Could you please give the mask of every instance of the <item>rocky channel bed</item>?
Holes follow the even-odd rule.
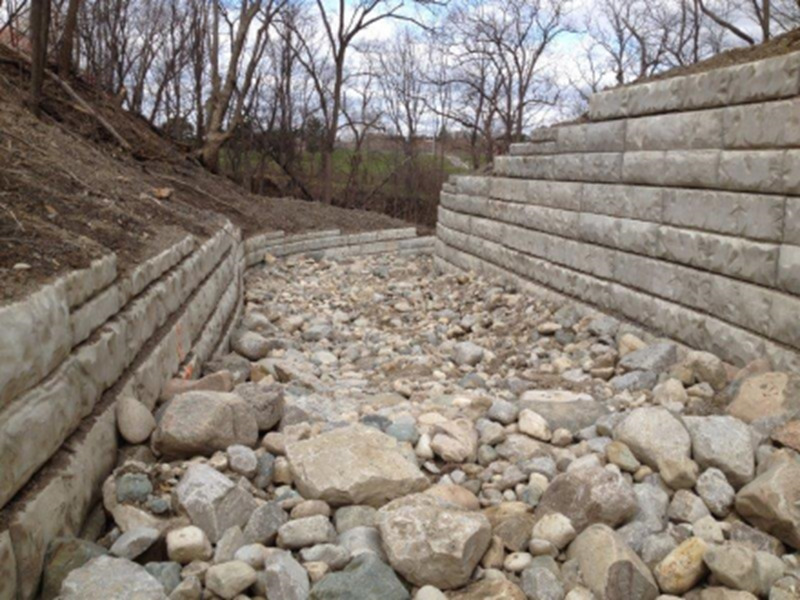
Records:
[[[104,511],[96,511],[92,539],[62,538],[50,545],[45,569],[43,597],[82,600],[118,598],[191,600],[203,598],[291,600],[513,599],[556,600],[686,598],[724,600],[800,598],[800,377],[772,371],[762,360],[736,370],[709,353],[693,352],[602,315],[586,315],[573,305],[550,306],[528,295],[469,276],[436,276],[430,258],[382,257],[334,262],[294,259],[274,262],[248,276],[245,317],[232,341],[233,353],[207,365],[202,380],[169,382],[154,417],[133,397],[118,403],[118,427],[127,444],[103,489]]]

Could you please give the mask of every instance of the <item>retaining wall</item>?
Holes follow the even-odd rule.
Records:
[[[472,268],[504,277],[531,282],[562,297],[569,296],[647,326],[691,346],[714,352],[736,365],[766,355],[778,369],[800,370],[800,157],[800,52],[744,65],[599,93],[590,101],[589,122],[536,130],[530,143],[513,145],[509,155],[495,159],[493,176],[454,177],[442,192],[437,233],[437,262],[443,267]]]
[[[385,252],[432,253],[434,238],[417,238],[413,228],[344,235],[337,230],[287,236],[280,232],[265,233],[242,241],[240,231],[228,223],[203,244],[190,235],[139,266],[126,277],[119,277],[114,254],[93,262],[89,268],[70,273],[18,303],[0,307],[0,450],[0,600],[34,597],[37,593],[47,546],[56,536],[78,535],[92,507],[97,504],[102,483],[116,464],[118,443],[114,404],[119,397],[131,393],[153,410],[163,385],[173,376],[194,377],[207,359],[227,352],[230,335],[243,310],[243,272],[263,261],[267,253],[278,256],[309,253],[322,256],[349,256]]]

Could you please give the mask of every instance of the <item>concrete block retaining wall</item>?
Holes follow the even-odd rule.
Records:
[[[513,145],[508,156],[496,158],[493,176],[454,177],[442,191],[435,253],[440,268],[470,268],[517,281],[525,281],[633,320],[694,347],[706,349],[738,364],[767,355],[776,368],[800,370],[800,172],[800,52],[754,63],[600,93],[590,100],[589,122],[537,130],[529,143]]]
[[[92,507],[98,502],[101,485],[116,463],[118,444],[114,402],[123,395],[133,395],[153,410],[163,386],[174,376],[196,377],[204,361],[227,352],[230,336],[243,311],[243,275],[246,268],[260,264],[268,253],[278,257],[302,254],[336,257],[388,252],[407,253],[432,253],[435,238],[418,238],[413,228],[344,235],[337,230],[287,236],[280,232],[269,232],[242,241],[240,231],[228,223],[203,244],[190,235],[120,278],[114,254],[93,262],[88,269],[72,272],[17,303],[0,307],[0,425],[0,600],[33,598],[37,593],[47,546],[57,536],[78,534]]]

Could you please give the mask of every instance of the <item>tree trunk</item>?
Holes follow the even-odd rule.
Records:
[[[35,116],[40,116],[41,104],[47,59],[47,54],[49,33],[50,11],[50,0],[32,0],[31,11],[31,23],[33,54],[32,56],[31,75],[30,104]]]
[[[69,0],[69,1],[59,53],[58,62],[58,67],[60,75],[65,78],[68,77],[72,69],[73,62],[74,41],[76,33],[80,0]]]

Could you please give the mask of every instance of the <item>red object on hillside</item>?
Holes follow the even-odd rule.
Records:
[[[32,43],[29,38],[10,25],[7,25],[0,29],[0,43],[25,54],[31,55],[32,51]]]

